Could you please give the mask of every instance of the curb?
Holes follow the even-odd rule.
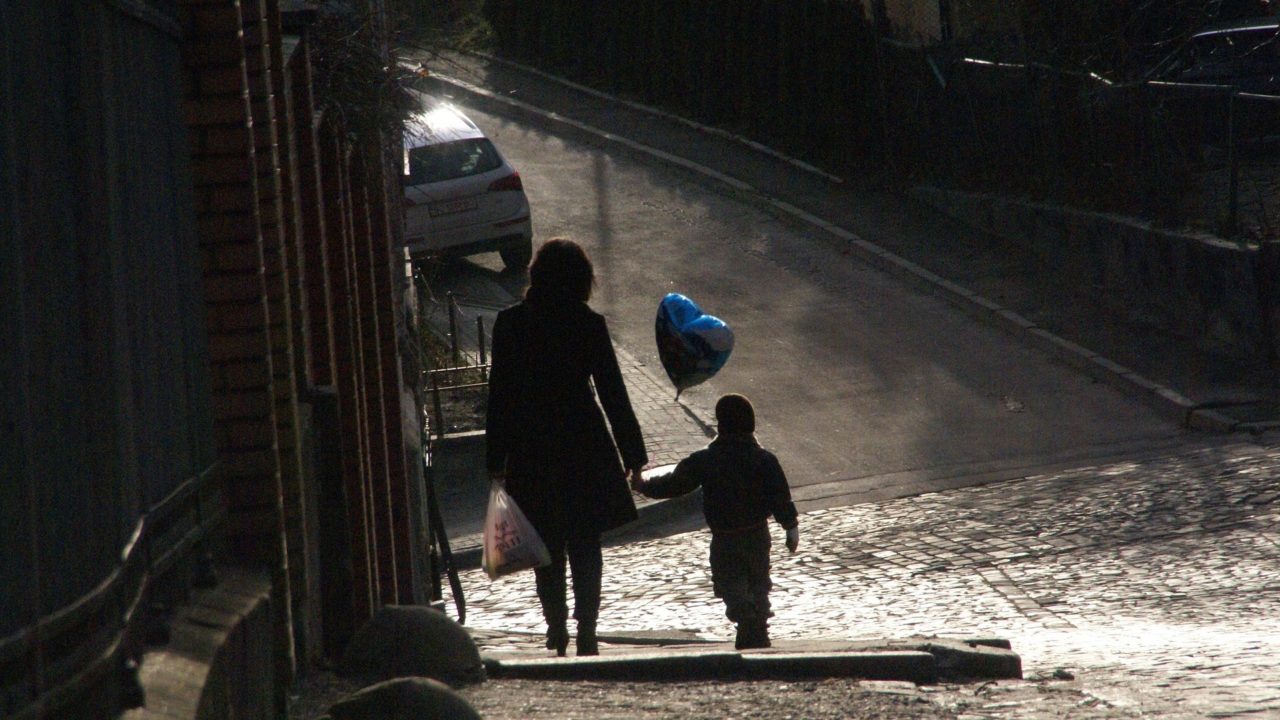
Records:
[[[1022,679],[1021,657],[1012,651],[1010,644],[1006,641],[975,640],[966,642],[933,641],[924,647],[937,660],[939,676],[950,679],[973,678],[1002,679]]]
[[[650,653],[616,657],[600,656],[565,661],[557,659],[514,661],[486,660],[486,671],[491,678],[532,679],[542,680],[651,681],[856,677],[872,680],[903,680],[921,684],[937,683],[937,664],[933,655],[917,651],[807,654],[682,653]]]
[[[1008,644],[1004,641],[960,641],[934,639],[882,643],[880,647],[856,650],[770,651],[696,651],[648,652],[576,658],[554,658],[519,660],[484,659],[487,675],[493,678],[557,680],[674,681],[750,679],[853,678],[935,684],[941,679],[953,680],[992,679],[1022,679],[1021,658],[1007,648],[977,644],[987,642]]]
[[[1003,329],[1052,356],[1121,391],[1134,395],[1182,426],[1194,430],[1224,433],[1240,430],[1259,431],[1253,424],[1244,424],[1215,410],[1204,408],[1171,388],[1158,384],[1083,347],[1047,331],[1026,318],[877,245],[781,199],[766,196],[749,184],[708,167],[517,100],[511,99],[458,79],[432,73],[430,80],[461,91],[482,102],[491,103],[535,121],[556,124],[596,140],[620,146],[628,151],[714,180],[801,222],[847,243],[848,249],[873,266],[886,272],[920,290],[934,294],[974,317]],[[504,65],[545,78],[571,88],[578,88],[572,83],[508,61],[499,61]],[[593,96],[611,99],[628,107],[633,104],[587,88]]]

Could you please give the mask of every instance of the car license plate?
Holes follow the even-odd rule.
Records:
[[[429,214],[434,217],[468,211],[476,209],[478,205],[477,201],[473,198],[461,198],[438,202],[429,204]]]

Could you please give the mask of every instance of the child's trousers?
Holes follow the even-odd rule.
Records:
[[[768,595],[772,587],[770,576],[770,551],[771,541],[767,524],[761,523],[759,527],[740,532],[728,533],[713,533],[710,550],[710,565],[715,595],[724,601],[728,620],[740,624],[763,624],[772,614]]]

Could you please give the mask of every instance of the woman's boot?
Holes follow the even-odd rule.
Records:
[[[546,647],[550,650],[555,650],[558,656],[565,656],[569,640],[567,625],[568,612],[566,601],[565,561],[562,555],[558,560],[547,566],[535,568],[536,588],[547,627],[546,636]]]
[[[767,622],[762,620],[746,620],[738,622],[735,643],[736,650],[749,649],[770,648],[771,644],[768,632]]]
[[[555,650],[558,656],[562,657],[566,656],[569,639],[569,634],[565,620],[560,620],[556,622],[549,621],[546,633],[546,645],[547,649]]]
[[[577,625],[576,650],[577,656],[592,656],[599,655],[598,642],[596,634],[596,623],[593,619],[592,621],[579,621]]]

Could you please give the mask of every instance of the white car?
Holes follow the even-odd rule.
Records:
[[[423,110],[406,121],[404,145],[404,224],[406,243],[411,257],[417,259],[460,256],[497,251],[507,269],[520,269],[528,265],[532,255],[532,230],[530,209],[520,176],[482,131],[456,107],[427,94],[415,93],[421,98]]]

